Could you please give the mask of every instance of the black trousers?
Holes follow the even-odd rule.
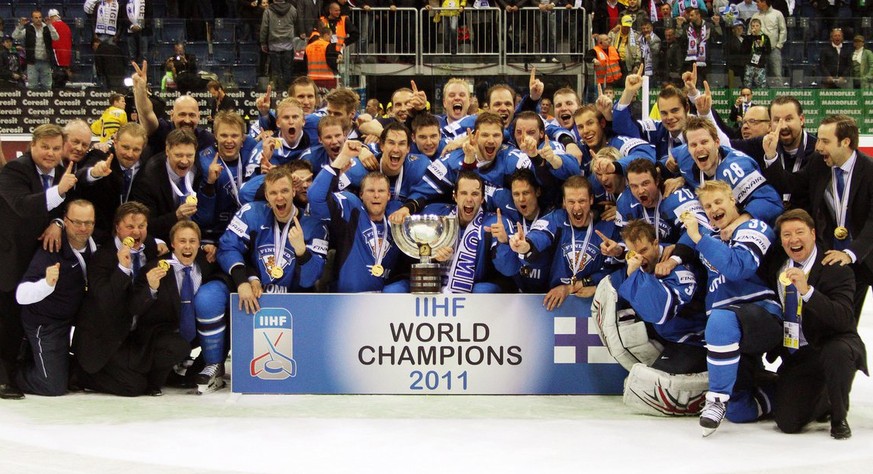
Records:
[[[177,334],[170,333],[156,336],[151,341],[152,352],[149,367],[143,371],[141,367],[141,350],[126,341],[101,370],[93,374],[88,374],[79,366],[74,367],[76,383],[83,388],[116,395],[132,397],[142,395],[149,389],[163,387],[170,372],[175,364],[185,359],[191,351],[190,345]]]
[[[8,292],[0,292],[0,384],[8,384],[13,380],[13,372],[15,371],[16,361],[22,345],[23,332],[20,315],[20,307],[15,298],[15,290]]]
[[[70,341],[71,321],[60,321],[44,324],[35,324],[28,321],[27,313],[22,321],[25,334],[29,343],[31,356],[23,362],[16,376],[18,386],[23,392],[46,396],[60,396],[67,392],[70,362]]]
[[[784,433],[797,433],[807,424],[829,412],[833,421],[845,420],[849,407],[849,395],[856,370],[863,367],[865,355],[863,344],[857,334],[846,334],[830,338],[818,347],[805,346],[793,354],[785,358],[779,369],[774,404],[774,417],[777,425]]]

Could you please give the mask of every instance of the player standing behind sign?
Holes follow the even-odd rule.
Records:
[[[753,421],[771,410],[770,403],[765,393],[752,387],[751,371],[761,364],[761,354],[779,347],[782,335],[781,310],[775,299],[775,293],[756,275],[761,261],[775,238],[773,231],[766,223],[740,214],[729,185],[722,181],[707,181],[695,191],[714,229],[734,229],[728,240],[722,240],[720,233],[702,235],[695,215],[689,213],[681,216],[689,237],[695,244],[701,260],[708,271],[708,288],[706,300],[707,319],[705,337],[708,353],[709,390],[706,395],[706,404],[700,417],[704,437],[713,434],[725,416],[735,422]]]
[[[364,145],[356,141],[346,141],[343,149],[333,162],[319,172],[310,189],[312,217],[323,219],[327,224],[337,253],[335,263],[337,273],[332,291],[347,293],[370,291],[394,292],[386,284],[392,277],[401,252],[393,242],[390,224],[385,215],[389,203],[400,204],[390,199],[389,184],[386,176],[377,172],[369,173],[360,181],[360,198],[349,192],[339,192],[339,176],[351,163],[352,159]]]
[[[484,202],[484,183],[481,177],[471,170],[462,170],[459,174],[454,195],[455,205],[443,204],[433,204],[426,207],[422,214],[457,216],[459,223],[459,235],[457,248],[445,247],[435,251],[434,260],[444,264],[442,289],[444,293],[496,293],[507,292],[514,285],[495,270],[490,253],[497,243],[491,233],[492,226],[496,221],[496,216],[485,212],[482,206]],[[508,221],[501,221],[505,228],[509,226]]]
[[[585,298],[592,297],[598,283],[611,269],[606,257],[600,253],[600,245],[604,236],[617,239],[615,223],[611,221],[598,221],[591,209],[594,197],[591,183],[582,176],[573,176],[563,183],[563,208],[555,211],[538,220],[533,224],[529,233],[525,233],[521,225],[517,224],[517,231],[509,240],[512,250],[524,257],[525,262],[535,262],[540,255],[549,252],[551,256],[549,279],[550,290],[544,300],[544,306],[550,311],[560,306],[568,296],[573,295]]]
[[[265,178],[267,202],[257,201],[244,205],[235,215],[219,242],[218,261],[223,271],[231,275],[240,299],[240,308],[251,314],[259,310],[258,299],[263,292],[274,293],[296,292],[312,288],[323,271],[328,246],[325,227],[318,219],[304,217],[298,218],[298,212],[293,203],[294,191],[291,173],[284,167],[278,167],[271,170]],[[230,291],[222,282],[210,282],[200,290],[213,293],[207,299],[214,298],[224,302],[228,299]],[[204,318],[209,319],[219,316],[204,314]]]

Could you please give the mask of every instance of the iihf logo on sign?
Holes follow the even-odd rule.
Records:
[[[296,376],[296,363],[293,357],[293,317],[289,311],[283,308],[263,308],[254,315],[253,322],[254,330],[253,357],[250,363],[250,375],[264,380],[280,380]]]

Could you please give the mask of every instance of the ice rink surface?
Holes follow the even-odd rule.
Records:
[[[668,419],[630,414],[618,396],[238,396],[225,390],[201,396],[167,388],[163,397],[127,399],[84,392],[57,398],[29,396],[24,401],[0,401],[0,473],[84,473],[107,472],[142,473],[186,472],[403,473],[550,473],[615,472],[716,473],[781,472],[788,473],[873,473],[873,380],[859,373],[854,382],[849,419],[854,436],[845,442],[830,439],[828,423],[813,424],[802,434],[788,435],[778,432],[772,420],[739,426],[726,421],[711,438],[702,439],[696,417]],[[873,347],[873,307],[869,303],[861,319],[861,337]]]

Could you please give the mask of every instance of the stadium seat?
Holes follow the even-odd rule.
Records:
[[[236,49],[231,45],[215,45],[213,48],[213,63],[224,66],[230,66],[236,64],[238,60]]]
[[[234,79],[240,88],[256,88],[258,80],[257,75],[257,66],[240,65],[233,69]]]
[[[239,63],[243,65],[250,66],[257,66],[259,57],[259,54],[257,50],[247,49],[240,48],[239,55]]]
[[[185,46],[186,53],[194,55],[198,62],[198,64],[206,64],[209,60],[209,50],[208,43],[204,42],[187,42]]]
[[[236,30],[238,23],[235,19],[225,19],[219,18],[216,19],[212,33],[212,44],[235,44]]]
[[[30,2],[20,2],[13,5],[14,11],[14,18],[18,18],[25,17],[29,19],[31,16],[32,12],[38,8],[36,3]],[[41,10],[41,11],[45,17],[47,10]]]
[[[154,28],[156,32],[157,40],[166,43],[174,43],[178,41],[184,41],[186,37],[186,21],[178,19],[156,19]]]

